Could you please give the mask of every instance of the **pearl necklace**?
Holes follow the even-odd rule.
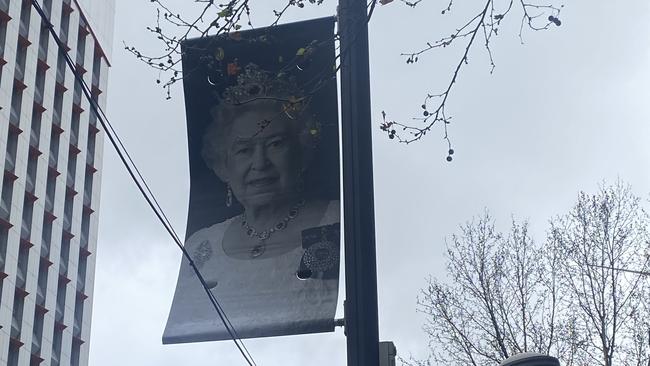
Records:
[[[242,228],[246,234],[251,238],[257,239],[260,242],[251,248],[249,255],[252,259],[260,256],[266,251],[266,241],[276,232],[284,230],[288,225],[288,223],[298,216],[300,208],[306,204],[304,198],[291,208],[286,216],[273,226],[267,229],[260,231],[250,225],[247,220],[245,213],[242,217]]]

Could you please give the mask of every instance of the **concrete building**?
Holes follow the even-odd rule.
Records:
[[[87,365],[88,357],[97,235],[102,143],[103,135],[84,95],[48,30],[29,0],[0,0],[0,173],[1,191],[0,218],[0,365]],[[109,65],[115,0],[38,0],[60,37],[67,45],[67,50],[88,85],[92,85],[92,96],[103,106],[106,100],[107,73]]]

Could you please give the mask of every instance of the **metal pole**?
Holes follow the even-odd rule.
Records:
[[[379,349],[376,264],[374,210],[373,168],[372,151],[369,67],[367,17],[367,7],[366,0],[339,0],[339,22],[341,53],[341,91],[344,201],[346,293],[345,310],[345,329],[347,337],[347,354],[348,366],[379,366]]]

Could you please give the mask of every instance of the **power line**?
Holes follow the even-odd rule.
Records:
[[[619,268],[612,266],[607,266],[587,263],[587,266],[604,269],[622,272],[637,274],[643,276],[650,276],[650,272],[648,271],[639,270],[635,270],[624,268]],[[646,266],[650,261],[650,254],[645,254],[646,260],[644,261],[643,268],[646,268]]]
[[[650,272],[646,271],[642,271],[629,269],[621,268],[606,266],[591,264],[586,264],[591,267],[599,268],[616,271],[630,273],[636,274],[644,276],[650,276]]]
[[[31,0],[32,5],[39,14],[57,44],[59,51],[64,57],[67,64],[90,104],[92,111],[96,116],[127,171],[151,209],[170,235],[197,276],[212,305],[239,351],[250,366],[257,365],[216,298],[209,289],[204,279],[170,222],[157,200],[114,129],[110,123],[105,113],[93,98],[90,89],[76,68],[62,41],[56,33],[52,24],[43,10],[37,0]]]

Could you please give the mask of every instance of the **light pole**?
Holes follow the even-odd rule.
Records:
[[[379,366],[379,351],[376,262],[374,214],[373,166],[372,153],[370,91],[367,15],[367,0],[339,0],[339,24],[341,53],[341,95],[342,129],[343,177],[344,194],[346,295],[345,306],[345,330],[347,338],[347,354],[348,366]]]

